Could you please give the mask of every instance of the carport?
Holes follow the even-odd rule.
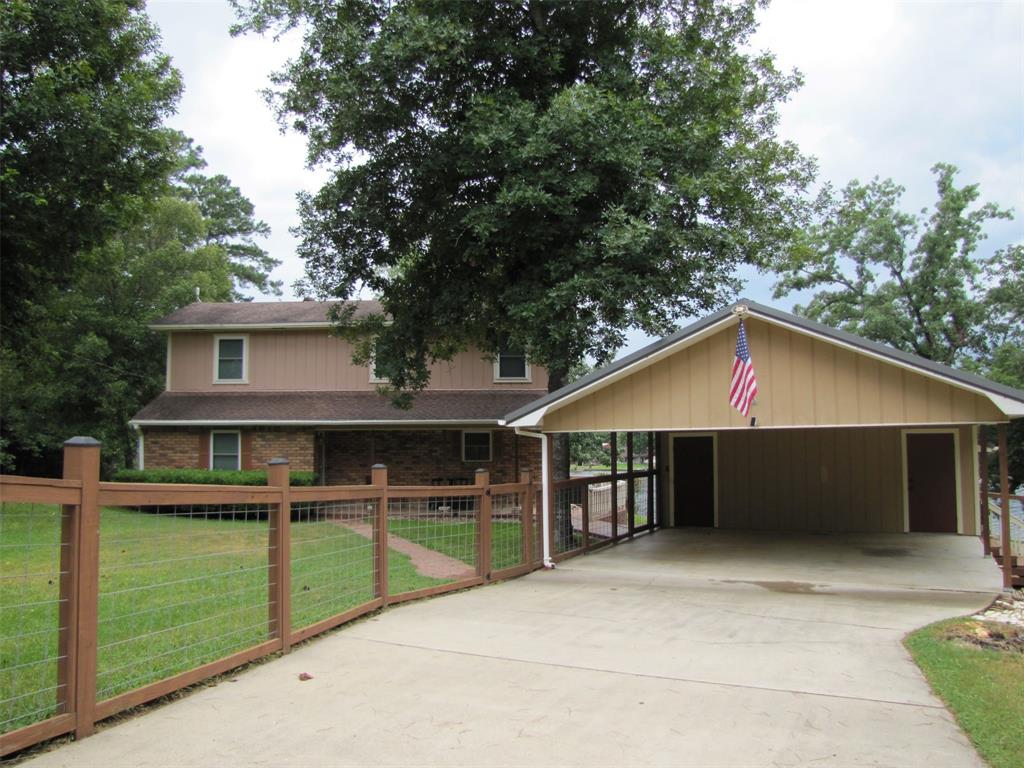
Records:
[[[1004,460],[1007,422],[1024,415],[1024,392],[750,301],[741,301],[506,416],[506,424],[545,439],[545,557],[549,562],[590,548],[593,543],[623,538],[619,518],[626,517],[626,538],[643,528],[665,527],[824,533],[945,533],[989,539],[987,490],[979,484],[979,428],[996,424]],[[602,531],[594,526],[595,497],[591,481],[555,481],[551,472],[552,439],[556,433],[609,432],[631,443],[637,433],[650,435],[655,459],[649,473],[634,473],[630,454],[624,494],[619,477],[600,478],[612,487],[611,524]],[[757,398],[746,416],[729,405],[730,383],[740,321],[744,324],[758,384]],[[646,478],[651,515],[639,518],[635,500]],[[1001,462],[1002,509],[1009,509],[1006,461]],[[1008,551],[1008,515],[1002,515],[1001,530],[992,532]],[[1004,558],[1005,585],[1012,583],[1013,558]]]

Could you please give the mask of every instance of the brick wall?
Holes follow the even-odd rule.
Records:
[[[320,434],[327,483],[343,485],[368,483],[372,464],[381,463],[387,465],[390,484],[401,485],[428,485],[438,480],[473,480],[476,468],[488,468],[492,483],[516,482],[520,471],[530,470],[539,483],[540,477],[540,440],[518,436],[510,429],[493,429],[492,434],[492,460],[488,462],[466,462],[462,460],[462,430],[397,430],[331,431]]]
[[[262,428],[258,430],[241,430],[241,469],[263,469],[270,459],[280,457],[289,459],[291,471],[314,471],[315,433],[313,429],[275,428]],[[144,458],[146,468],[208,468],[210,430],[199,428],[152,428],[144,430]]]

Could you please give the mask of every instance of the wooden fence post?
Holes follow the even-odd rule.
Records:
[[[522,491],[520,507],[522,534],[522,548],[523,556],[522,561],[524,565],[532,565],[534,561],[533,542],[534,488],[530,471],[526,470],[520,472],[519,482],[526,487]]]
[[[656,441],[656,433],[652,431],[648,433],[648,442],[647,469],[648,473],[647,482],[647,501],[646,506],[647,528],[649,532],[654,532],[654,501],[656,493],[656,470],[655,463]]]
[[[381,488],[378,500],[376,519],[373,529],[373,538],[375,549],[377,565],[376,576],[376,595],[382,599],[382,606],[387,606],[389,589],[388,578],[388,521],[387,517],[388,509],[388,475],[386,466],[382,464],[374,464],[371,469],[371,482],[372,486]]]
[[[1012,589],[1014,560],[1012,548],[1010,506],[1008,472],[1008,456],[1007,427],[1006,423],[1002,423],[997,426],[998,436],[1001,509],[1000,519],[1001,523],[1001,542],[1003,585],[1006,590]]]
[[[80,502],[77,511],[77,521],[68,525],[67,536],[76,536],[75,552],[70,554],[70,563],[76,567],[66,583],[62,574],[61,595],[67,590],[73,601],[66,606],[66,618],[73,623],[65,624],[67,637],[62,637],[61,646],[66,644],[69,654],[64,672],[68,686],[67,699],[76,716],[75,737],[83,738],[93,733],[95,717],[98,633],[99,551],[100,523],[98,501],[100,457],[100,442],[90,437],[73,437],[64,443],[64,478],[82,481]],[[61,606],[61,619],[65,619],[65,606]],[[62,537],[66,532],[62,525]]]
[[[289,461],[283,458],[273,458],[268,463],[268,486],[277,488],[280,493],[279,501],[270,512],[269,546],[268,550],[269,560],[268,586],[269,592],[269,619],[272,638],[276,627],[276,635],[281,639],[281,650],[288,653],[291,642],[291,570],[290,533],[290,484]]]
[[[483,489],[480,498],[478,533],[477,539],[478,545],[478,575],[486,580],[490,580],[491,568],[491,562],[492,502],[488,469],[476,469],[475,476],[475,485]]]

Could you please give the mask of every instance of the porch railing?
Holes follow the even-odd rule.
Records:
[[[537,488],[525,472],[516,483],[492,484],[485,469],[477,472],[475,486],[389,486],[386,467],[374,466],[369,486],[289,487],[287,461],[270,462],[267,487],[175,485],[99,482],[99,444],[85,437],[66,443],[63,480],[0,475],[0,756],[62,734],[89,735],[99,720],[262,657],[287,650],[294,644],[389,604],[525,574],[541,565],[535,502]]]

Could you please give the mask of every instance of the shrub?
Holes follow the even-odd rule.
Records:
[[[231,471],[227,470],[179,469],[149,469],[145,470],[123,469],[114,474],[113,480],[117,482],[232,485],[254,486],[267,484],[267,474],[265,470]],[[293,486],[312,486],[316,484],[316,473],[304,471],[291,471],[289,483]]]

